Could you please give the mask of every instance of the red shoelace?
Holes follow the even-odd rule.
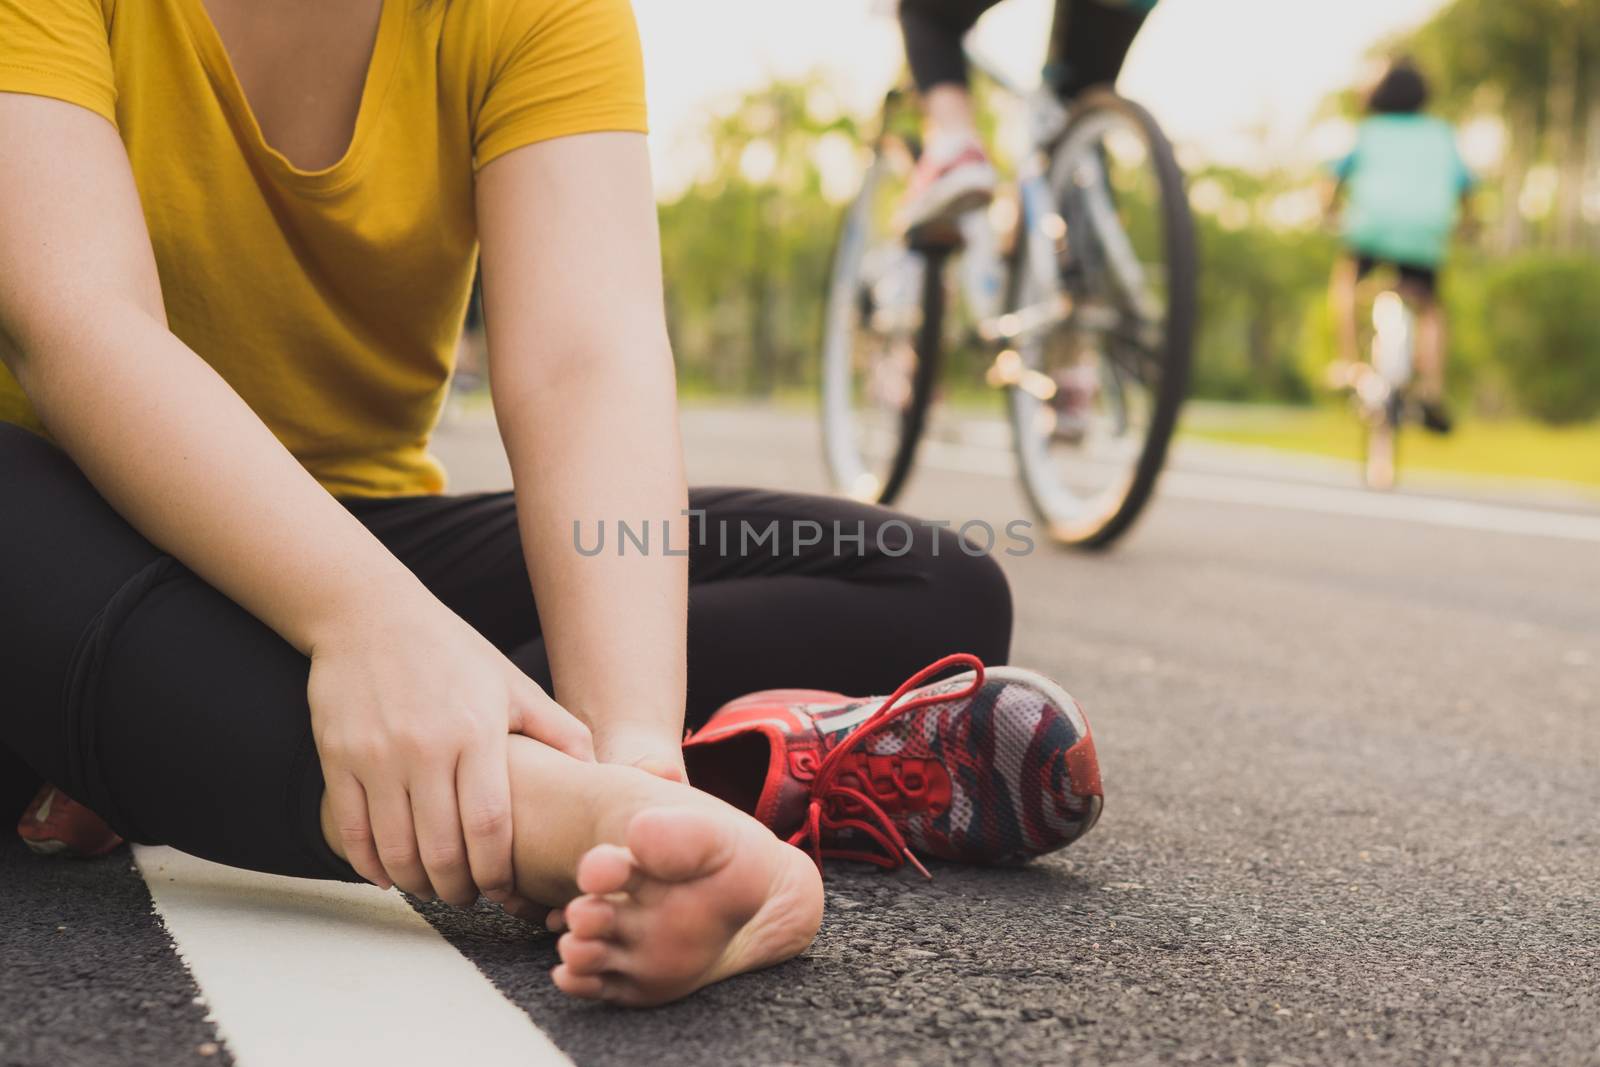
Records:
[[[856,778],[844,776],[845,760],[885,726],[909,712],[928,705],[964,699],[976,693],[984,683],[985,665],[973,654],[958,653],[941,658],[907,679],[873,714],[823,758],[813,779],[806,821],[789,839],[790,844],[809,850],[820,870],[826,857],[867,862],[889,869],[897,869],[909,861],[926,879],[933,877],[915,855],[888,813]],[[957,665],[974,671],[971,684],[960,690],[930,694],[899,704],[905,695]],[[878,844],[881,852],[822,848],[824,832],[854,830]]]

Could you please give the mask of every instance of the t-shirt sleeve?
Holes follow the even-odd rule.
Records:
[[[474,126],[474,154],[479,167],[513,149],[536,142],[579,133],[606,131],[647,131],[643,65],[637,30],[629,0],[505,0],[505,19],[491,40],[488,86]]]
[[[0,92],[20,93],[54,98],[87,108],[115,124],[117,96],[106,21],[100,0],[0,0]]]

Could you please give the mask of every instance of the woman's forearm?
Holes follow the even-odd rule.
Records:
[[[688,528],[687,497],[676,418],[670,356],[664,336],[611,361],[604,357],[573,361],[571,373],[549,376],[521,388],[514,374],[496,380],[495,401],[515,478],[519,517],[558,701],[590,724],[604,759],[608,739],[632,731],[675,741],[681,737],[684,715]],[[621,523],[627,524],[635,539],[621,539]]]
[[[135,528],[308,654],[327,636],[363,613],[402,611],[431,599],[419,582],[300,466],[235,392],[145,309],[132,302],[101,307],[93,317],[72,324],[32,331],[27,349],[9,361],[46,427],[100,491]]]

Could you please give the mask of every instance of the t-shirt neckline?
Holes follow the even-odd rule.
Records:
[[[178,0],[192,43],[223,104],[246,129],[250,147],[273,168],[284,182],[320,192],[331,192],[347,184],[355,176],[373,125],[382,107],[396,65],[407,16],[408,0],[382,0],[377,35],[368,65],[354,129],[342,156],[327,167],[309,170],[297,166],[267,141],[225,46],[202,0]]]

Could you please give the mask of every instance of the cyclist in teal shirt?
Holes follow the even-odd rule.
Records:
[[[1407,60],[1394,63],[1368,97],[1368,117],[1359,125],[1354,150],[1331,166],[1335,182],[1329,208],[1343,202],[1340,229],[1347,254],[1335,267],[1330,295],[1338,328],[1340,365],[1334,379],[1350,385],[1362,370],[1358,360],[1356,290],[1359,280],[1379,266],[1391,266],[1398,273],[1401,292],[1417,311],[1416,357],[1419,399],[1425,426],[1437,432],[1448,432],[1452,423],[1444,401],[1445,315],[1437,295],[1437,276],[1473,180],[1457,149],[1454,130],[1448,123],[1421,113],[1428,96],[1426,81]]]

